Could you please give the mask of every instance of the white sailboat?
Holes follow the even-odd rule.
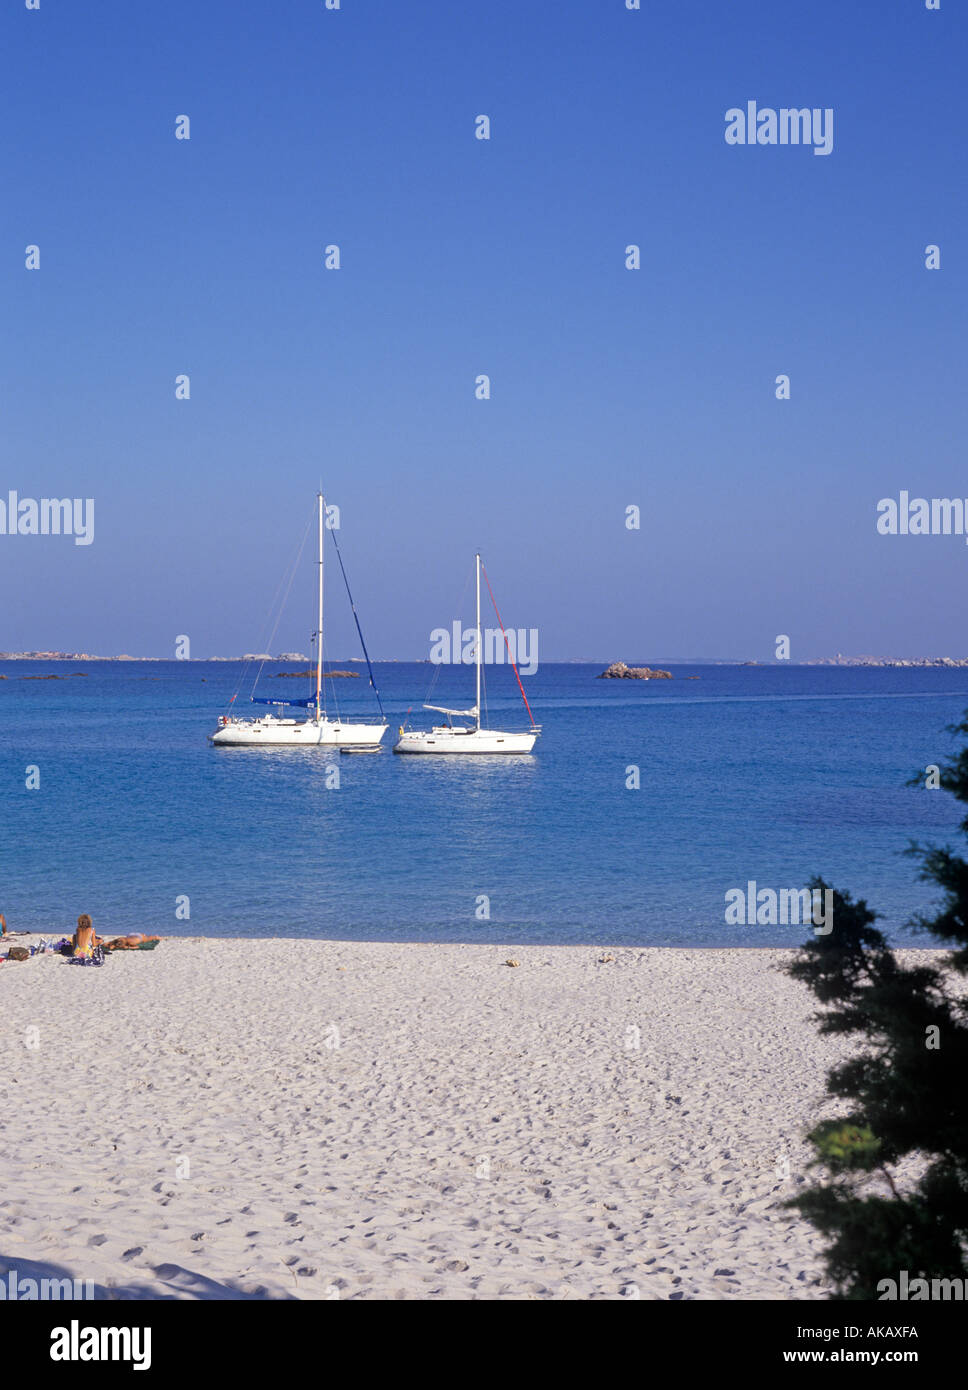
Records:
[[[317,497],[318,507],[318,618],[316,638],[317,651],[315,697],[307,699],[257,700],[252,696],[253,702],[282,707],[301,706],[307,710],[307,717],[300,719],[283,717],[270,713],[260,717],[240,718],[229,715],[220,716],[217,729],[208,739],[216,746],[290,746],[361,747],[379,745],[388,726],[385,719],[370,722],[345,720],[329,717],[322,705],[323,678],[324,500],[321,492]]]
[[[423,707],[449,716],[447,724],[433,727],[430,731],[405,730],[401,725],[398,741],[393,750],[396,754],[420,754],[435,755],[458,754],[502,754],[531,753],[542,726],[533,722],[528,732],[512,732],[489,729],[482,726],[481,714],[482,639],[480,609],[480,590],[481,558],[479,552],[476,556],[476,697],[474,708],[458,710],[432,705]],[[453,717],[473,719],[473,725],[455,725],[451,721]],[[525,705],[531,713],[525,696]]]

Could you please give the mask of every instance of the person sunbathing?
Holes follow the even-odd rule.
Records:
[[[75,957],[91,957],[96,947],[103,944],[94,931],[91,917],[87,913],[77,916],[77,930],[72,937],[73,953]]]

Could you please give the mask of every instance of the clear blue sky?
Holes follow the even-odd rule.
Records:
[[[3,462],[0,495],[95,497],[95,544],[82,548],[63,538],[0,537],[1,649],[47,648],[168,655],[185,632],[196,656],[253,649],[320,482],[342,512],[341,541],[372,652],[383,657],[427,656],[429,631],[452,620],[476,546],[485,552],[507,623],[540,629],[541,658],[771,657],[776,634],[790,634],[793,660],[838,652],[964,655],[968,547],[961,538],[879,538],[875,502],[887,495],[965,496],[966,16],[955,0],[930,13],[921,0],[659,3],[629,13],[623,0],[348,0],[334,13],[320,0],[43,0],[36,13],[11,0],[0,13],[3,60]],[[833,107],[835,150],[727,146],[724,112],[753,98],[762,106]],[[312,610],[308,571],[274,645],[305,648]],[[345,603],[334,603],[328,648],[336,656],[354,651]],[[924,270],[926,244],[942,246],[942,271]],[[191,374],[191,401],[174,400],[177,374]],[[642,270],[625,270],[624,247],[641,245]],[[342,269],[324,270],[326,244],[340,244]],[[791,401],[775,400],[776,374],[791,375]],[[475,400],[477,374],[491,376],[492,400]],[[41,270],[24,269],[26,245],[41,246]],[[493,122],[490,142],[473,138],[479,113]],[[173,138],[179,114],[191,116],[191,141]],[[641,531],[625,529],[627,505],[642,507]]]

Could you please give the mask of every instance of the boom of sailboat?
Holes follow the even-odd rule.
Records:
[[[317,747],[338,748],[344,752],[377,752],[388,726],[335,534],[333,540],[379,711],[379,718],[347,720],[326,710],[323,659],[325,501],[322,492],[317,494],[317,608],[315,690],[310,697],[269,698],[250,694],[250,703],[281,708],[303,708],[307,713],[301,718],[272,713],[240,718],[231,709],[220,718],[208,741],[218,747]],[[397,754],[446,755],[531,753],[542,727],[535,722],[505,633],[508,654],[530,722],[530,729],[518,732],[486,728],[482,720],[481,555],[476,555],[475,704],[461,710],[426,703],[425,709],[447,716],[446,722],[428,730],[410,729],[400,725],[398,741],[392,750]]]

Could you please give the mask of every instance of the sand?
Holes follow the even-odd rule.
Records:
[[[53,955],[0,965],[0,1003],[6,1054],[0,1075],[0,1272],[92,1280],[96,1297],[438,1299],[805,1299],[826,1297],[817,1232],[782,1206],[805,1182],[804,1129],[823,1114],[823,1075],[849,1044],[820,1037],[810,1020],[814,998],[777,969],[787,952],[224,940],[169,938],[154,951],[112,956],[102,968],[78,968]]]

